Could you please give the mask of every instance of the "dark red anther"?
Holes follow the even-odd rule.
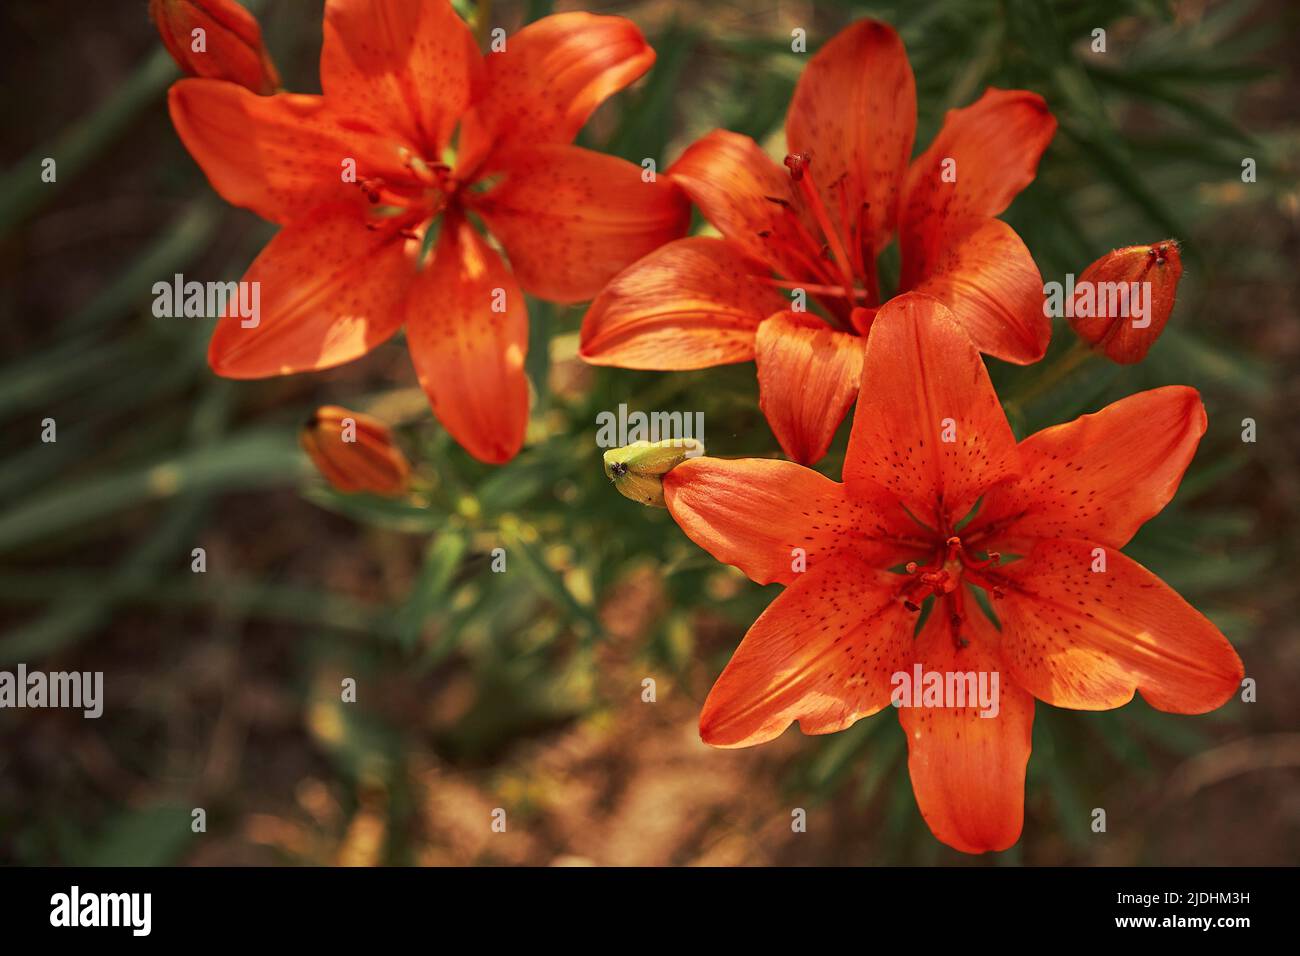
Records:
[[[784,164],[790,171],[792,179],[796,182],[800,181],[803,177],[806,168],[811,162],[811,154],[801,153],[793,153],[787,155],[784,160]]]
[[[999,564],[1001,557],[1000,553],[993,551],[988,551],[986,559],[980,561],[974,560],[963,557],[963,563],[968,569],[976,571],[990,567],[994,567]]]

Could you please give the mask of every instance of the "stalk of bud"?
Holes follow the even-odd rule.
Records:
[[[394,442],[389,428],[377,418],[336,406],[324,406],[317,410],[301,431],[301,444],[319,471],[335,489],[346,493],[365,492],[388,496],[402,495],[409,487],[410,463]]]
[[[649,507],[666,507],[663,486],[663,475],[688,458],[696,457],[704,453],[703,443],[694,438],[664,439],[654,443],[644,442],[606,451],[604,455],[604,473],[622,495]]]
[[[182,71],[191,76],[228,80],[261,95],[271,94],[280,88],[279,75],[263,44],[260,25],[252,13],[233,0],[150,0],[150,13],[165,46]]]
[[[1071,327],[1083,340],[1118,364],[1133,364],[1141,361],[1163,330],[1171,314],[1182,269],[1179,246],[1173,239],[1157,243],[1117,249],[1095,261],[1086,269],[1075,285],[1075,296],[1069,319]]]

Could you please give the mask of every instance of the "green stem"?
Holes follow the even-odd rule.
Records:
[[[1077,339],[1073,345],[1047,366],[1045,370],[1026,387],[1013,393],[1006,404],[1022,409],[1066,377],[1094,354],[1091,348],[1081,340]]]
[[[476,38],[481,50],[486,47],[490,26],[492,10],[492,0],[481,0],[477,3],[474,15]]]
[[[146,106],[154,102],[164,88],[178,76],[177,67],[165,49],[159,48],[108,100],[95,108],[56,139],[32,151],[15,166],[5,172],[0,190],[0,235],[4,234],[52,200],[62,186],[69,182],[117,138]],[[47,158],[55,160],[56,180],[50,184],[42,181],[43,163]]]

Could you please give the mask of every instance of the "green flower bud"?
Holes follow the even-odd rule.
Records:
[[[662,476],[686,459],[704,454],[703,443],[693,438],[668,439],[653,443],[643,442],[604,452],[604,471],[606,476],[625,497],[651,507],[665,507]]]

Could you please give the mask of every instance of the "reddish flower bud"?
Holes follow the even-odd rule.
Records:
[[[189,75],[231,81],[261,95],[273,93],[280,87],[279,75],[263,45],[260,26],[252,14],[233,0],[150,0],[150,12],[166,48],[183,71]]]
[[[387,426],[376,418],[335,406],[325,406],[318,409],[301,433],[302,446],[318,469],[334,488],[345,493],[364,492],[392,496],[403,494],[409,485],[410,464],[395,443]]]
[[[1150,245],[1133,246],[1115,250],[1091,264],[1076,283],[1069,316],[1070,325],[1079,336],[1117,364],[1133,364],[1141,361],[1161,333],[1171,314],[1182,269],[1179,247],[1174,239]]]

